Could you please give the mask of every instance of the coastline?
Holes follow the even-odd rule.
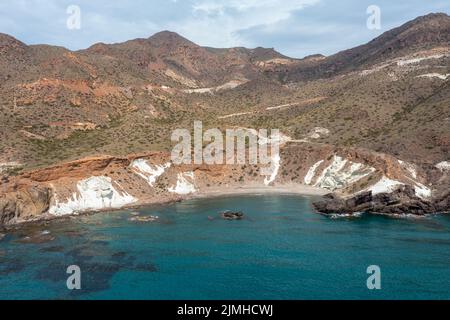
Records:
[[[178,202],[186,201],[192,199],[204,199],[231,196],[236,196],[274,194],[295,195],[308,197],[312,196],[319,197],[329,194],[329,190],[309,186],[300,184],[284,184],[272,186],[268,186],[260,184],[250,184],[248,185],[236,187],[237,186],[213,187],[198,191],[196,193],[184,196],[175,196],[170,199],[161,199],[157,200],[153,199],[145,198],[136,203],[117,208],[105,208],[98,210],[86,211],[68,215],[52,215],[48,213],[33,219],[18,221],[12,224],[0,226],[0,230],[5,230],[29,226],[29,225],[67,219],[75,219],[84,216],[109,212],[116,212],[130,210],[136,210],[151,206],[166,206]]]
[[[239,195],[247,195],[270,194],[286,194],[304,196],[323,196],[331,192],[324,189],[298,184],[285,184],[272,186],[268,186],[257,184],[251,184],[246,186],[236,187],[229,187],[209,188],[190,196],[189,198],[211,198],[224,196]]]

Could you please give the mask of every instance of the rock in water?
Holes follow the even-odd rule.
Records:
[[[157,216],[136,216],[131,218],[130,217],[129,221],[136,222],[142,222],[144,223],[149,222],[155,222],[159,220],[159,217]]]
[[[414,187],[409,186],[400,186],[391,193],[384,193],[373,195],[371,191],[362,193],[353,197],[345,199],[332,194],[325,196],[323,200],[313,204],[316,210],[325,214],[347,214],[357,212],[379,213],[388,214],[405,214],[422,215],[432,213],[445,211],[446,209],[448,196],[444,196],[439,201],[434,203],[420,198],[415,195]]]
[[[16,241],[16,242],[26,244],[41,244],[51,242],[55,240],[55,237],[49,234],[39,233],[40,234],[36,234],[29,236],[27,236],[21,239],[17,240]]]
[[[242,220],[244,216],[244,214],[243,212],[225,211],[221,213],[222,218],[226,220]]]

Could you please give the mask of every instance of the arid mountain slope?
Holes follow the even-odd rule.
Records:
[[[295,139],[349,147],[361,147],[394,155],[412,162],[432,164],[449,159],[449,107],[448,82],[450,71],[450,18],[445,14],[431,14],[416,19],[386,33],[367,44],[327,57],[316,55],[299,60],[286,57],[271,49],[260,48],[252,49],[241,48],[219,49],[201,47],[174,33],[165,31],[146,39],[138,39],[116,44],[97,44],[85,50],[74,52],[58,47],[43,45],[28,46],[7,35],[0,35],[0,73],[4,81],[0,82],[0,163],[14,162],[26,167],[44,166],[67,160],[100,154],[123,155],[151,150],[170,150],[170,133],[176,127],[192,127],[193,120],[203,120],[206,126],[223,127],[234,126],[279,128]]]
[[[329,56],[313,55],[300,60],[288,58],[271,49],[260,48],[252,49],[241,48],[219,49],[201,47],[174,33],[165,31],[146,39],[139,39],[117,44],[97,44],[85,50],[73,52],[63,48],[44,45],[29,46],[7,35],[0,34],[0,129],[0,225],[41,217],[115,208],[131,205],[174,200],[196,192],[205,192],[216,187],[238,188],[246,184],[273,185],[308,185],[356,197],[347,201],[333,199],[321,205],[325,210],[345,210],[361,200],[364,205],[351,209],[383,210],[374,201],[395,202],[390,212],[412,211],[419,213],[447,210],[450,202],[450,17],[445,14],[430,14],[385,33],[367,44]],[[202,120],[205,128],[226,128],[280,129],[287,138],[280,157],[276,159],[270,179],[259,175],[259,166],[174,166],[168,158],[172,145],[170,138],[175,128],[192,128],[195,120]]]
[[[385,33],[366,44],[347,50],[341,52],[321,60],[311,63],[311,61],[300,61],[295,64],[285,73],[284,69],[277,69],[274,71],[280,73],[281,70],[282,80],[288,82],[314,79],[320,77],[325,78],[371,66],[378,63],[401,56],[405,56],[414,52],[449,44],[450,40],[450,20],[447,14],[439,13],[420,17],[401,26]]]

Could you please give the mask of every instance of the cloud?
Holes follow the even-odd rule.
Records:
[[[450,4],[449,0],[401,0],[397,1],[385,0],[376,0],[382,11],[382,30],[376,31],[366,29],[367,8],[374,0],[347,0],[338,2],[330,0],[138,0],[131,1],[117,0],[1,0],[0,5],[0,32],[8,33],[29,44],[45,43],[64,46],[71,49],[81,49],[98,42],[114,43],[136,38],[146,38],[160,30],[169,30],[177,32],[200,45],[218,47],[244,46],[249,47],[263,46],[272,47],[285,54],[296,57],[314,53],[331,54],[338,51],[367,42],[381,33],[423,14],[440,11],[450,13]],[[81,9],[81,30],[69,30],[66,26],[67,15],[66,8],[71,5],[78,5]]]
[[[374,4],[373,0],[352,0],[340,1],[338,5],[334,0],[322,0],[315,5],[305,7],[301,10],[293,11],[288,18],[271,25],[256,26],[239,30],[239,39],[251,46],[263,43],[265,47],[274,47],[286,55],[296,57],[303,57],[307,55],[319,53],[328,55],[366,43],[376,37],[387,31],[419,16],[434,12],[443,12],[450,13],[450,2],[432,0],[428,1],[416,0],[401,1],[377,0],[377,4],[381,9],[381,30],[369,30],[366,26],[368,15],[366,11],[369,5]]]
[[[269,27],[289,18],[295,12],[309,6],[314,5],[320,2],[319,0],[249,0],[245,1],[231,0],[226,1],[216,0],[197,0],[192,3],[192,16],[185,20],[177,22],[173,24],[173,29],[191,38],[198,38],[204,44],[209,46],[220,47],[245,46],[247,44],[245,40],[241,38],[239,31],[241,30],[260,26]]]
[[[151,1],[137,0],[132,2],[99,0],[95,1],[83,0],[75,1],[61,0],[3,0],[0,5],[0,14],[4,17],[15,17],[12,21],[4,20],[0,22],[0,31],[14,34],[29,43],[42,43],[47,42],[66,46],[72,49],[84,48],[96,42],[116,42],[138,37],[147,37],[156,32],[167,29],[177,32],[203,45],[222,47],[237,46],[246,44],[239,36],[239,30],[259,26],[268,26],[289,18],[292,13],[305,7],[319,2],[319,0],[201,0],[170,1],[164,0],[155,0]],[[82,28],[78,31],[67,30],[65,22],[67,18],[66,7],[75,4],[81,8],[82,16]]]
[[[320,0],[286,0],[282,1],[276,0],[249,0],[245,1],[233,0],[224,1],[220,0],[196,0],[192,6],[194,13],[201,12],[215,17],[227,15],[237,17],[245,15],[249,24],[253,24],[256,22],[259,24],[271,24],[288,18],[293,11],[304,9],[305,6],[317,4]]]

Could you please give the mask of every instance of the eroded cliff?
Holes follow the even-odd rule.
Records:
[[[290,185],[299,189],[305,185],[333,192],[334,196],[327,196],[323,202],[315,207],[320,211],[340,213],[367,210],[390,213],[408,212],[418,214],[448,210],[448,168],[440,165],[423,167],[397,159],[392,156],[361,149],[348,149],[319,144],[294,142],[290,141],[282,146],[279,158],[274,158],[269,170],[270,176],[261,175],[262,165],[173,165],[168,153],[153,153],[134,155],[122,158],[109,156],[93,157],[38,170],[26,172],[16,177],[4,177],[1,187],[0,206],[0,221],[3,226],[25,221],[97,211],[117,209],[180,200],[201,193],[207,195],[209,190],[235,189],[248,185],[264,187]],[[387,194],[395,198],[395,211],[387,204],[393,201],[385,200]],[[376,199],[387,201],[377,203]],[[401,194],[398,190],[408,190]],[[415,204],[413,211],[411,203]]]

